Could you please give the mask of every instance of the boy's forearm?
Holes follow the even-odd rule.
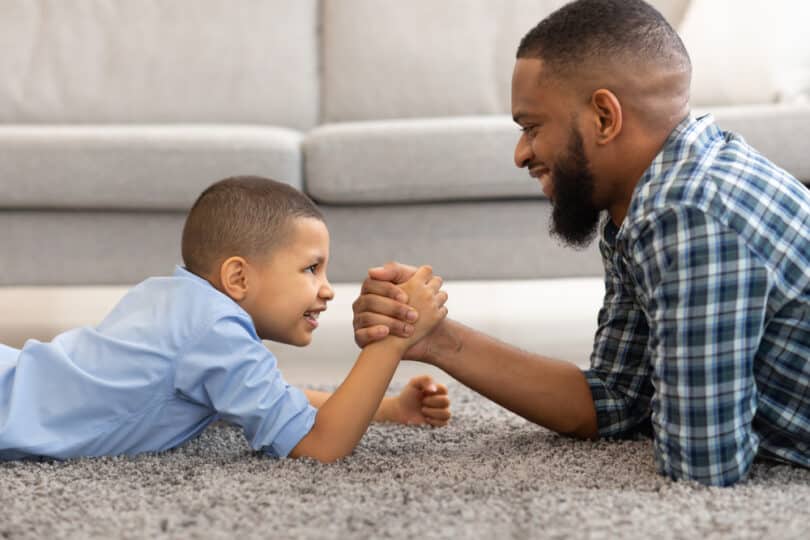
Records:
[[[391,422],[396,421],[396,396],[388,396],[384,397],[373,417],[373,421],[378,422]],[[303,389],[304,392],[312,406],[319,409],[332,395],[332,393],[308,389]]]
[[[311,439],[301,453],[323,461],[333,461],[349,454],[360,440],[370,423],[377,413],[387,388],[405,349],[404,340],[392,337],[365,347],[347,377],[334,393],[325,400],[320,407],[311,433],[305,439]]]
[[[589,386],[582,371],[574,364],[529,353],[503,343],[451,320],[445,320],[429,347],[424,360],[440,368],[462,383],[501,405],[531,421],[558,432],[584,438],[595,438],[597,434],[596,412]]]

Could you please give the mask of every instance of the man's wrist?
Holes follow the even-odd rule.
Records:
[[[448,319],[444,319],[437,327],[430,337],[426,345],[425,351],[420,359],[422,361],[439,367],[444,362],[451,359],[453,355],[459,353],[462,349],[462,341],[459,326]]]

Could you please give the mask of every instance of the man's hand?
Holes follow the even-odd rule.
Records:
[[[416,267],[394,262],[389,262],[383,266],[370,269],[369,276],[363,283],[360,295],[353,304],[355,337],[355,341],[361,348],[368,344],[382,339],[390,334],[402,337],[410,337],[414,331],[414,323],[420,315],[408,304],[408,296],[398,285],[407,282],[417,271]],[[440,323],[435,330],[406,351],[405,358],[416,360],[423,359],[428,351],[430,339],[444,323]],[[446,301],[446,292],[438,293],[445,296],[444,301]]]
[[[428,424],[435,427],[446,426],[451,416],[449,408],[450,404],[447,387],[442,384],[435,383],[429,375],[423,375],[410,380],[397,397],[393,409],[393,420],[400,423],[415,425]]]

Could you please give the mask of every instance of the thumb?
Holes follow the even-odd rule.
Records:
[[[421,375],[413,378],[409,381],[409,385],[413,387],[422,392],[433,393],[437,391],[438,389],[432,378],[428,375]]]

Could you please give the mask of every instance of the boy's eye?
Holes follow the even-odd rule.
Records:
[[[317,264],[313,264],[305,269],[307,272],[316,273],[318,265]]]

